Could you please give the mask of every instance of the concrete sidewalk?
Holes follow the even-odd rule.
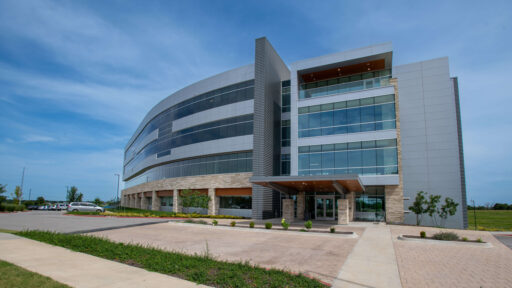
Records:
[[[336,278],[332,287],[381,287],[398,288],[402,287],[396,258],[390,230],[388,226],[382,223],[378,224],[365,223],[366,229],[341,269],[337,278]]]
[[[124,288],[135,287],[208,287],[184,280],[153,272],[112,261],[77,252],[10,234],[4,233],[0,233],[0,259],[48,277],[73,287],[122,287]]]

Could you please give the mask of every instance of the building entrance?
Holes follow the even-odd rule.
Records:
[[[335,207],[334,203],[335,199],[334,196],[331,196],[323,195],[321,196],[316,196],[315,199],[315,211],[316,219],[321,220],[334,220],[335,218]]]

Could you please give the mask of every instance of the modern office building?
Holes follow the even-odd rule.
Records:
[[[263,219],[280,217],[297,219],[336,220],[340,223],[356,220],[415,224],[415,215],[408,210],[419,190],[452,198],[459,206],[455,215],[447,219],[446,227],[467,228],[465,178],[457,78],[450,76],[448,58],[440,58],[393,67],[393,52],[391,42],[299,61],[286,65],[265,37],[256,40],[254,64],[244,66],[201,80],[178,91],[164,99],[149,111],[126,146],[123,178],[126,187],[122,192],[122,205],[136,208],[182,212],[180,197],[184,190],[192,190],[210,196],[209,208],[187,207],[186,212],[233,215]],[[423,224],[432,225],[431,219],[424,216]]]

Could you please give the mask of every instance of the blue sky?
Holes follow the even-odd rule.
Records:
[[[254,61],[254,38],[266,36],[288,64],[301,59],[388,41],[394,42],[394,66],[449,55],[451,75],[459,77],[468,197],[478,203],[511,202],[512,169],[509,163],[512,159],[511,121],[508,113],[512,98],[506,86],[510,79],[512,32],[511,1],[301,1],[27,1],[5,0],[0,3],[0,183],[7,184],[9,195],[20,182],[22,169],[26,167],[24,198],[41,196],[52,199],[64,199],[66,185],[76,185],[88,200],[97,197],[106,200],[114,197],[117,180],[113,174],[122,172],[123,148],[147,111],[159,101],[173,92],[198,80]]]

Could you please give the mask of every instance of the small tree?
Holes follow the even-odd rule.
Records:
[[[456,211],[457,211],[457,207],[459,204],[455,202],[452,198],[448,197],[445,198],[445,203],[442,205],[439,211],[439,215],[442,220],[442,226],[444,226],[446,220],[449,214],[450,217],[451,216],[455,215]]]
[[[208,208],[208,204],[211,198],[207,195],[202,194],[198,191],[194,190],[187,190],[189,189],[181,191],[182,192],[180,196],[183,208],[184,207],[193,207],[204,208]]]
[[[16,186],[15,190],[12,196],[13,196],[14,203],[18,205],[21,204],[21,199],[23,194],[20,186]]]
[[[36,205],[40,205],[45,203],[45,198],[41,196],[37,197],[37,198],[35,202]]]
[[[440,195],[429,195],[429,197],[428,201],[426,201],[427,204],[426,209],[426,213],[433,219],[435,226],[438,226],[437,221],[436,214],[439,213],[438,209],[438,205],[440,201],[441,197]]]
[[[0,204],[7,199],[5,198],[7,197],[3,196],[1,195],[3,194],[7,191],[6,189],[7,185],[4,185],[0,184]]]
[[[81,202],[83,197],[83,194],[78,192],[78,191],[77,187],[73,186],[71,188],[67,190],[67,194],[66,198],[68,202]]]
[[[99,206],[101,206],[105,203],[98,197],[96,197],[93,202],[95,204]]]
[[[421,223],[421,218],[423,214],[427,213],[427,207],[428,203],[426,199],[426,193],[423,191],[418,191],[414,202],[412,206],[409,206],[409,210],[415,213],[416,215],[416,225],[420,225]]]

